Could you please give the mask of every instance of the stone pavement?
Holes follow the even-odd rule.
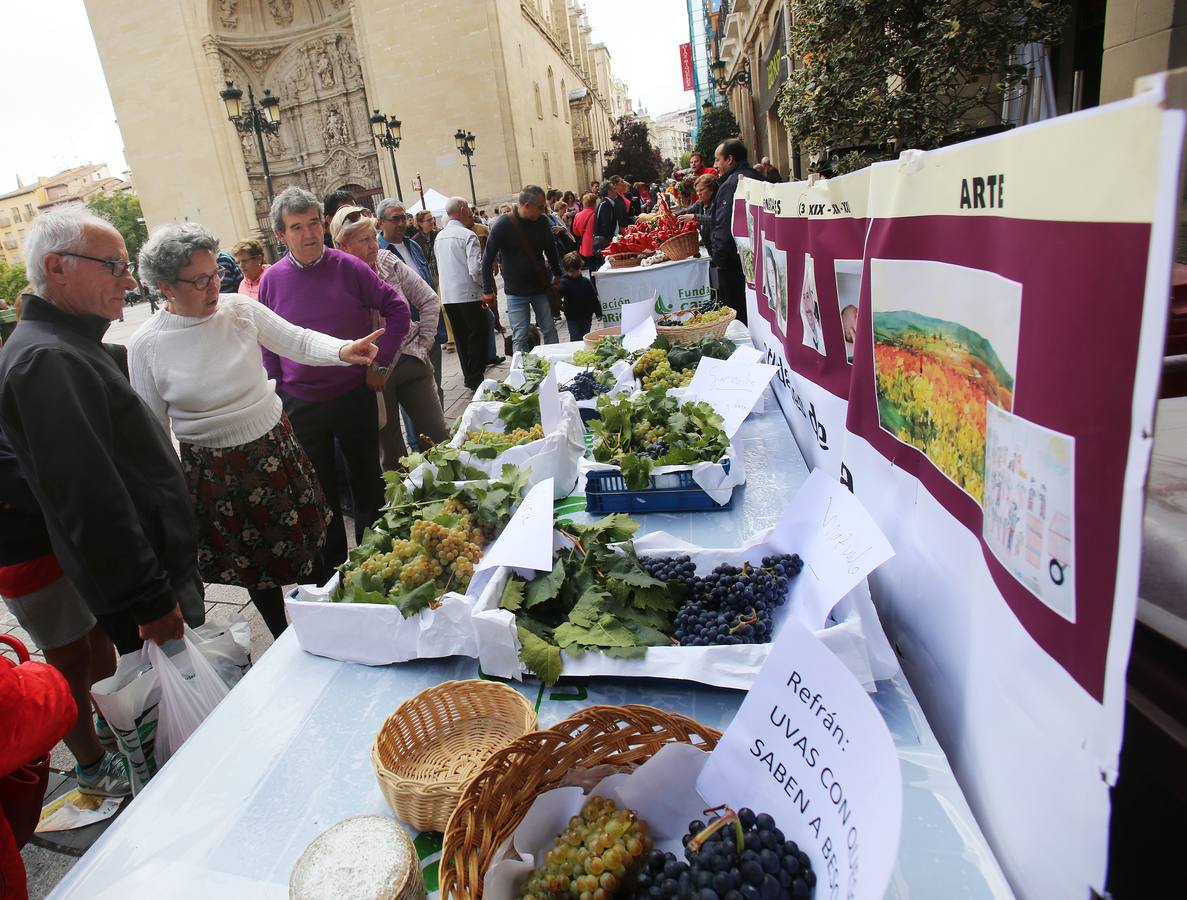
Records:
[[[209,584],[206,588],[206,614],[208,622],[224,623],[236,618],[247,619],[251,630],[252,658],[255,662],[271,646],[272,638],[259,615],[250,603],[245,589],[223,585]],[[30,900],[40,900],[48,895],[74,864],[77,858],[29,843],[22,852],[29,878]],[[442,384],[446,422],[451,425],[472,398],[473,392],[465,388],[456,352],[445,351],[442,355]],[[105,338],[106,342],[126,344],[136,330],[151,314],[148,302],[127,308],[124,322],[113,322]],[[21,629],[6,608],[0,605],[0,633],[10,633],[27,644],[36,659],[44,662],[44,655],[34,650],[27,634]],[[51,753],[51,765],[57,769],[72,770],[74,759],[61,742]],[[510,362],[509,358],[500,365],[487,368],[488,377],[500,379],[506,376]],[[500,293],[500,320],[509,329],[505,301]],[[353,522],[346,520],[347,536],[353,535]],[[501,354],[503,344],[502,335],[497,333],[496,340]],[[563,323],[557,327],[561,337],[565,337],[567,332]]]

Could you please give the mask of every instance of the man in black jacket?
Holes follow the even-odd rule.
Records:
[[[558,291],[562,269],[548,215],[545,191],[537,185],[527,185],[520,193],[517,206],[496,221],[491,228],[483,256],[483,303],[488,307],[494,307],[496,296],[493,271],[496,260],[501,258],[501,269],[515,350],[526,352],[530,349],[530,320],[533,310],[545,344],[557,343],[558,339],[548,294],[549,290]]]
[[[28,275],[35,293],[23,296],[23,316],[0,358],[0,422],[29,485],[44,514],[53,549],[67,576],[124,653],[137,646],[137,638],[162,642],[182,636],[184,620],[199,625],[204,619],[202,588],[197,569],[197,535],[192,504],[178,458],[169,439],[100,341],[123,307],[124,292],[135,286],[123,239],[111,225],[79,206],[46,212],[35,221],[25,241]]]
[[[603,183],[599,191],[599,198],[595,211],[593,245],[593,257],[595,264],[591,266],[591,271],[597,271],[604,262],[603,251],[613,240],[619,226],[618,213],[615,201],[616,192],[612,182],[608,181]]]
[[[718,296],[721,301],[735,310],[739,321],[746,323],[745,279],[732,230],[734,200],[738,179],[742,176],[762,181],[764,177],[749,165],[747,149],[741,141],[731,137],[717,146],[715,154],[715,165],[721,180],[714,202],[710,254],[716,272]]]

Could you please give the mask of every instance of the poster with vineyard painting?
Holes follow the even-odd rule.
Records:
[[[880,426],[900,441],[922,451],[939,470],[980,503],[984,494],[987,405],[1012,412],[1015,389],[1022,285],[985,271],[931,261],[872,259],[871,272],[875,381]]]

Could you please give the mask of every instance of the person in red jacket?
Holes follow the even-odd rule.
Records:
[[[32,834],[40,811],[41,797],[27,797],[29,780],[8,777],[46,754],[75,725],[77,708],[69,686],[60,671],[45,663],[27,662],[15,667],[5,659],[0,659],[0,900],[27,900],[27,880],[20,849]]]
[[[595,206],[597,198],[594,193],[586,193],[582,199],[582,208],[574,217],[572,229],[574,235],[580,243],[578,251],[582,258],[585,266],[591,273],[599,268],[601,262],[600,258],[596,258],[593,247]]]

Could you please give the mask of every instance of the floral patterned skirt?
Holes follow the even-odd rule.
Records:
[[[245,445],[210,449],[181,442],[180,457],[198,521],[198,563],[204,581],[254,589],[278,587],[299,582],[312,572],[315,556],[324,545],[326,528],[332,518],[315,471],[296,439],[286,415],[265,435]]]

